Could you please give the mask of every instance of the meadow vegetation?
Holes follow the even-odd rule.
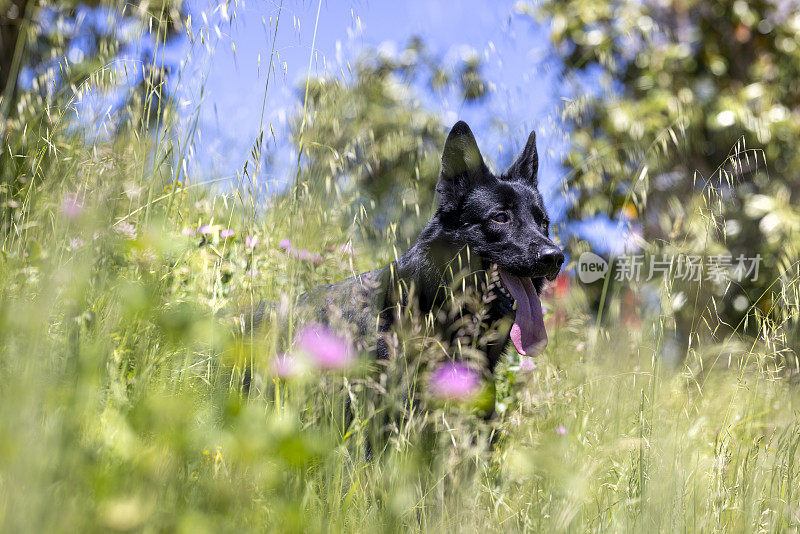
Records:
[[[342,366],[293,361],[293,326],[269,324],[259,331],[242,333],[236,312],[265,299],[291,307],[295,297],[313,285],[334,281],[393,260],[434,211],[432,189],[444,126],[441,119],[403,99],[402,63],[361,63],[352,83],[310,80],[292,134],[298,157],[296,176],[285,189],[264,195],[260,139],[242,173],[227,185],[210,184],[188,173],[185,163],[198,148],[191,129],[173,128],[181,120],[155,70],[147,83],[127,87],[131,94],[106,131],[81,116],[80,97],[118,84],[119,69],[99,70],[76,85],[65,84],[41,107],[21,87],[4,122],[3,241],[0,268],[0,529],[6,532],[58,532],[599,531],[792,531],[800,526],[798,366],[792,343],[798,312],[796,259],[782,256],[756,288],[770,299],[752,297],[733,323],[714,304],[719,287],[677,284],[674,274],[635,290],[653,296],[654,306],[635,305],[632,323],[623,287],[569,283],[570,291],[549,292],[545,299],[550,345],[535,361],[521,359],[512,348],[478,399],[463,400],[455,390],[431,396],[436,381],[417,362],[439,357],[409,331],[407,360],[385,364],[353,352]],[[730,144],[706,174],[718,166],[731,176],[673,199],[682,226],[642,246],[691,254],[725,247],[726,184],[750,177],[741,161],[769,163],[763,151],[738,149],[725,159]],[[660,129],[658,149],[643,145],[650,177],[672,171],[670,154],[686,147],[681,129]],[[481,98],[475,65],[464,65],[462,78],[441,83],[465,84],[464,97]],[[607,203],[616,209],[631,201],[642,213],[649,179],[626,198]],[[592,190],[578,179],[564,184],[567,196]],[[620,165],[615,174],[633,181],[643,172]],[[677,339],[684,340],[678,360],[663,357]],[[348,106],[353,120],[335,121],[337,106]],[[589,246],[568,237],[573,256]],[[797,218],[787,207],[781,232]],[[568,243],[567,220],[554,230]],[[689,309],[695,319],[686,327],[679,315]],[[404,173],[409,181],[386,186],[388,180]],[[484,419],[488,394],[496,416]]]

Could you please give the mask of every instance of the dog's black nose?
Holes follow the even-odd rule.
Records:
[[[549,246],[541,250],[539,254],[539,262],[546,274],[547,278],[554,278],[558,273],[565,259],[564,254],[556,247]]]

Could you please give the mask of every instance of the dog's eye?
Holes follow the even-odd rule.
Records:
[[[503,223],[507,223],[509,219],[507,214],[503,213],[500,213],[493,216],[492,220],[496,222]]]

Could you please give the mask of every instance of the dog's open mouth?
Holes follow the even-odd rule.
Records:
[[[505,271],[494,264],[492,270],[497,273],[496,279],[492,285],[495,290],[500,296],[500,306],[511,312],[515,311],[515,319],[511,329],[510,336],[517,351],[522,355],[536,355],[543,351],[548,341],[544,324],[542,308],[538,293],[530,277],[519,277]]]

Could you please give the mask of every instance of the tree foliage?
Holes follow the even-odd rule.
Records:
[[[414,237],[433,208],[433,196],[440,163],[440,154],[446,128],[439,115],[426,109],[415,90],[438,93],[453,91],[466,103],[478,103],[487,95],[487,85],[481,74],[481,62],[476,58],[465,58],[454,66],[447,66],[417,38],[412,38],[405,49],[396,55],[367,49],[356,64],[350,80],[316,78],[309,81],[307,113],[295,118],[294,143],[307,157],[300,179],[317,192],[335,187],[349,190],[359,198],[348,215],[351,219],[363,213],[369,213],[369,221],[361,227],[367,240],[373,242],[393,224],[403,247]],[[306,95],[303,85],[301,97]]]
[[[683,241],[693,250],[728,250],[733,256],[762,254],[765,269],[757,283],[742,288],[706,287],[707,296],[721,298],[716,311],[736,324],[744,311],[729,306],[738,293],[769,313],[778,287],[769,285],[794,265],[800,251],[793,236],[800,223],[798,212],[792,207],[800,190],[800,158],[797,147],[800,136],[800,11],[796,2],[771,0],[708,2],[694,0],[652,1],[549,0],[537,7],[521,6],[522,11],[549,22],[553,48],[563,63],[563,74],[576,84],[578,97],[565,107],[564,116],[571,131],[571,142],[563,165],[573,171],[568,184],[573,201],[568,211],[572,220],[603,216],[627,219],[651,243]],[[697,218],[710,218],[717,231],[707,236]]]
[[[11,228],[22,214],[18,208],[26,203],[31,185],[48,182],[53,159],[59,157],[55,150],[41,150],[31,153],[30,145],[47,139],[62,124],[73,123],[75,133],[92,120],[83,117],[77,101],[83,96],[97,99],[109,98],[115,114],[129,118],[134,116],[148,126],[156,125],[156,115],[168,108],[159,102],[169,69],[153,51],[177,34],[181,26],[182,2],[170,0],[128,3],[111,0],[0,0],[0,133],[3,149],[0,153],[0,209],[3,232]],[[121,120],[116,123],[122,125],[130,122]],[[91,93],[105,90],[105,95]]]

